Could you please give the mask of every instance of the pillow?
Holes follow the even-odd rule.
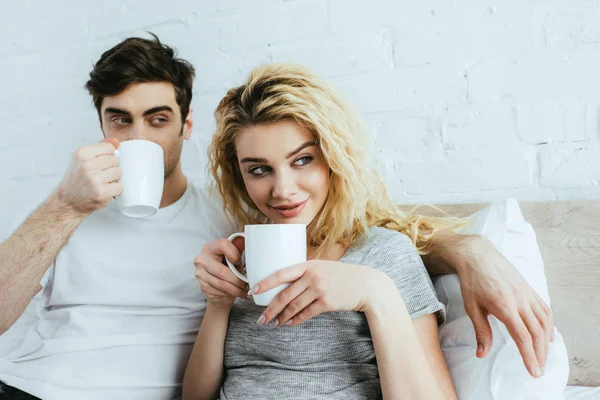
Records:
[[[442,349],[459,398],[467,400],[547,400],[564,399],[563,392],[567,384],[569,372],[569,363],[565,345],[560,333],[555,329],[555,340],[550,344],[548,357],[543,377],[536,379],[530,376],[525,367],[517,347],[503,323],[491,315],[489,319],[493,334],[493,342],[490,352],[483,360],[476,357],[477,344],[472,323],[465,311],[457,275],[444,275],[434,279],[434,286],[441,302],[445,304],[447,309],[447,319],[445,324],[440,327],[439,333]],[[518,204],[514,198],[492,204],[475,214],[473,223],[464,233],[481,235],[489,239],[503,256],[517,269],[545,302],[550,303],[543,262],[532,226],[524,220]]]

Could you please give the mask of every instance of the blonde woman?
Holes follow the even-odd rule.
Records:
[[[243,281],[232,283],[200,270],[199,277],[208,305],[184,379],[184,398],[256,399],[260,398],[327,399],[335,398],[358,399],[391,398],[414,399],[455,399],[456,395],[440,348],[437,326],[444,317],[444,307],[438,300],[415,244],[424,252],[437,228],[451,226],[455,221],[408,218],[397,210],[376,173],[369,167],[365,157],[365,133],[360,122],[324,82],[301,66],[273,64],[254,69],[245,85],[229,91],[216,110],[217,130],[209,151],[212,171],[227,212],[244,225],[262,223],[301,223],[307,225],[308,262],[288,268],[251,288],[249,294],[261,293],[284,282],[291,283],[266,309],[245,298],[237,300],[223,289],[229,285],[244,290]]]

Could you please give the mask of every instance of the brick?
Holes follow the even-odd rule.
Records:
[[[207,158],[203,155],[207,152],[200,153],[199,149],[195,140],[191,139],[184,142],[181,159],[182,164],[182,168],[186,171],[190,171],[192,172],[196,169],[200,167],[202,160]]]
[[[216,8],[218,12],[229,12],[233,10],[237,10],[244,9],[253,8],[257,6],[265,6],[276,7],[279,5],[279,1],[275,0],[219,0],[216,4]]]
[[[228,57],[223,53],[219,47],[219,34],[221,24],[227,23],[227,21],[214,21],[206,22],[192,17],[189,24],[180,23],[163,25],[152,30],[160,39],[164,43],[176,49],[178,56],[188,61],[194,65],[199,62],[214,61]],[[188,40],[183,38],[189,38]]]
[[[564,106],[565,110],[565,134],[566,140],[571,142],[586,141],[595,135],[596,130],[597,132],[597,116],[598,118],[597,108],[590,104],[588,104],[574,100],[566,102]]]
[[[517,116],[519,137],[528,143],[537,144],[542,144],[550,142],[586,141],[589,135],[589,132],[593,130],[594,118],[594,113],[592,107],[573,99],[572,101],[554,102],[545,102],[526,105],[521,105],[517,107]]]
[[[517,122],[519,137],[528,143],[538,144],[556,141],[565,141],[565,115],[563,106],[557,102],[549,103],[538,103],[528,106],[517,106]]]
[[[598,20],[600,16],[600,12],[597,6],[594,2],[577,2],[569,3],[553,2],[552,7],[542,8],[538,8],[538,19],[540,26],[544,27],[545,39],[548,46],[560,49],[585,45],[597,45],[600,41],[600,29],[598,29]]]
[[[221,60],[207,61],[195,63],[196,75],[195,91],[200,94],[219,92],[225,94],[228,89],[242,84],[254,68],[262,64],[270,62],[269,55],[262,52],[249,52],[245,53],[235,54],[227,58]]]
[[[572,143],[550,144],[544,147],[540,153],[541,175],[540,181],[542,186],[553,188],[574,188],[597,187],[600,180],[600,149],[600,145],[597,141],[592,143]]]
[[[370,72],[394,68],[393,51],[391,33],[389,29],[381,27],[370,32],[364,32],[327,39],[315,39],[299,43],[275,45],[271,46],[271,57],[274,62],[289,62],[303,64],[319,75],[327,77],[360,72]]]
[[[74,149],[56,146],[42,148],[31,152],[34,157],[34,161],[36,176],[41,177],[63,177],[70,163]]]
[[[121,0],[117,2],[90,3],[86,9],[84,22],[86,31],[90,38],[95,39],[117,35],[125,37],[135,35],[147,36],[144,31],[152,31],[153,28],[162,24],[186,22],[190,12],[190,7],[185,0],[170,0],[167,6],[152,7],[146,4],[142,5],[138,0]]]
[[[392,1],[376,0],[367,3],[361,0],[329,0],[330,29],[335,33],[356,31],[357,27],[388,26],[402,27],[408,24],[417,25],[426,28],[436,25],[438,21],[434,18],[428,21],[432,14],[451,17],[454,7],[453,3],[441,0],[414,2],[408,8],[405,3]]]
[[[397,167],[400,179],[403,185],[404,192],[408,195],[420,194],[425,195],[443,193],[461,193],[465,192],[504,189],[524,188],[530,185],[530,175],[534,158],[528,153],[508,148],[501,151],[491,151],[486,154],[477,153],[469,157],[450,157],[444,162],[422,162],[401,164]]]
[[[0,213],[0,242],[16,229],[27,217],[33,211],[39,206],[58,185],[59,180],[54,177],[44,177],[33,179],[16,179],[7,183],[1,180],[2,198],[0,201],[0,207],[7,212]],[[10,194],[5,196],[4,188]]]
[[[417,65],[448,62],[450,61],[475,62],[490,58],[526,56],[532,49],[542,48],[543,44],[541,28],[535,21],[534,9],[530,7],[490,6],[477,6],[469,7],[462,4],[452,11],[446,10],[445,15],[439,13],[434,9],[427,15],[423,15],[395,26],[397,39],[395,47],[396,63],[400,65]]]
[[[524,102],[561,100],[567,97],[593,102],[600,101],[600,93],[594,89],[600,85],[600,76],[597,72],[596,66],[600,64],[600,54],[594,51],[576,51],[568,55],[552,52],[548,51],[524,58],[513,60],[502,59],[483,61],[474,65],[467,69],[470,100],[476,103],[506,99],[511,99],[519,103]]]
[[[382,180],[385,185],[389,195],[395,202],[402,203],[404,202],[406,197],[404,194],[403,188],[396,169],[396,164],[391,160],[387,160],[382,162],[378,169]]]
[[[381,73],[363,74],[350,77],[337,77],[330,80],[342,89],[345,94],[356,107],[364,112],[381,112],[409,108],[417,108],[446,105],[463,101],[466,95],[466,86],[463,75],[464,71],[454,66],[428,66],[415,68],[399,68],[392,71],[382,71]]]
[[[51,47],[40,52],[36,52],[0,59],[0,75],[7,78],[0,80],[0,90],[12,91],[16,88],[19,90],[40,88],[40,86],[49,86],[55,83],[63,83],[78,85],[78,92],[85,92],[83,86],[89,78],[89,73],[92,69],[93,65],[104,51],[118,42],[102,41],[98,43],[89,44],[89,43],[56,48]]]
[[[2,48],[8,48],[7,54],[19,54],[44,50],[48,48],[63,46],[67,46],[87,38],[87,34],[85,22],[79,13],[67,9],[53,14],[51,19],[46,15],[34,16],[30,16],[26,18],[20,17],[13,19],[2,18],[2,24],[0,24],[0,35],[3,39]]]
[[[34,177],[36,176],[35,161],[35,157],[32,151],[26,148],[18,148],[16,149],[11,149],[3,150],[0,154],[0,177],[0,181],[6,181],[10,179],[14,179]]]
[[[84,83],[67,81],[59,82],[48,82],[40,81],[39,87],[32,87],[28,89],[22,90],[15,86],[12,90],[4,91],[0,97],[0,118],[18,118],[26,116],[35,116],[56,114],[85,112],[90,110],[91,99],[86,91],[82,87]]]
[[[268,46],[274,43],[302,39],[323,37],[327,32],[327,20],[325,2],[317,0],[312,0],[299,3],[293,2],[258,7],[253,12],[239,15],[236,21],[223,25],[220,40],[220,46],[222,50],[241,50],[261,45]],[[272,17],[277,14],[277,18]]]
[[[227,92],[224,89],[220,91],[203,94],[195,94],[192,102],[194,123],[193,136],[196,139],[201,139],[206,136],[205,132],[210,132],[211,137],[215,127],[214,112],[219,102]],[[203,84],[199,82],[195,86],[200,86]]]
[[[420,118],[399,118],[382,120],[374,126],[374,131],[378,147],[382,153],[396,153],[397,151],[404,150],[416,151],[422,148],[437,144],[441,145],[441,135],[439,121]]]
[[[453,149],[496,148],[508,148],[519,145],[516,134],[514,110],[510,104],[493,103],[478,105],[460,105],[447,107],[440,112],[443,123],[444,146]]]

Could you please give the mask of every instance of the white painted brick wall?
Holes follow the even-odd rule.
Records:
[[[101,136],[92,103],[83,87],[90,69],[102,52],[126,37],[153,31],[198,68],[193,104],[196,126],[193,139],[184,146],[183,162],[187,174],[197,181],[204,180],[205,152],[214,124],[211,113],[227,88],[241,83],[251,68],[265,61],[302,62],[334,83],[363,116],[374,138],[373,153],[394,198],[402,203],[490,201],[516,195],[519,200],[600,199],[600,136],[598,111],[600,100],[600,3],[592,1],[442,0],[403,1],[389,0],[186,0],[158,1],[129,0],[92,2],[69,0],[0,0],[0,114],[2,125],[0,145],[0,239],[9,233],[13,223],[58,184],[75,147],[97,141]]]

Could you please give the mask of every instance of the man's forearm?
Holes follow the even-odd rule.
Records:
[[[432,240],[431,251],[422,258],[429,274],[433,276],[438,275],[458,273],[461,267],[466,266],[473,257],[480,241],[486,239],[478,235],[463,235],[448,231],[442,231],[437,233]]]
[[[46,271],[67,241],[70,236],[87,215],[76,212],[62,203],[57,195],[53,194],[4,242],[0,244],[0,334],[4,333],[20,316],[31,299],[40,289],[40,281]]]

